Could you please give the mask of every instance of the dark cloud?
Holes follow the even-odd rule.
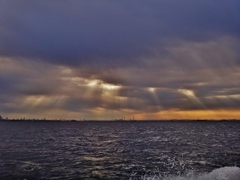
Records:
[[[140,61],[140,57],[147,57],[152,56],[151,49],[158,47],[163,54],[165,43],[170,39],[181,39],[193,41],[206,40],[224,35],[230,35],[239,36],[240,28],[239,22],[240,16],[238,9],[240,5],[238,0],[212,2],[206,1],[194,2],[189,0],[185,0],[176,2],[166,1],[118,1],[110,1],[106,0],[98,1],[22,1],[1,1],[0,22],[1,29],[0,38],[0,55],[11,57],[23,57],[29,59],[36,59],[58,64],[75,65],[110,66],[128,66]]]
[[[157,113],[170,110],[180,111],[199,110],[240,109],[240,76],[239,72],[240,58],[240,10],[239,12],[240,2],[236,0],[212,2],[205,0],[200,1],[184,0],[174,2],[167,0],[159,1],[155,0],[149,1],[140,0],[136,1],[85,0],[81,1],[73,0],[67,2],[62,0],[40,1],[26,0],[22,1],[12,0],[2,0],[0,6],[0,113],[31,115],[48,115],[52,117],[59,117],[63,114],[71,118],[80,115],[91,117],[105,116],[110,117],[113,112],[121,117],[121,113],[130,115],[136,113]]]

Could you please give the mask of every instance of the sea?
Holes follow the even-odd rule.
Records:
[[[240,180],[240,121],[125,121],[117,121],[111,122],[103,121],[99,122],[95,121],[68,122],[52,121],[0,121],[0,179],[36,180],[37,179],[58,179],[117,180],[230,180]]]

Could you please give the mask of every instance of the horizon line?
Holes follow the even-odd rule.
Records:
[[[116,119],[112,120],[102,119],[101,120],[95,119],[84,119],[80,120],[74,119],[47,119],[43,118],[43,119],[32,118],[28,119],[22,118],[11,118],[13,119],[5,118],[0,118],[0,121],[36,121],[45,122],[49,121],[49,122],[53,121],[58,122],[139,122],[162,121],[240,121],[240,119],[230,118],[232,119],[144,119],[140,120],[134,119],[135,120],[128,119],[130,120]]]

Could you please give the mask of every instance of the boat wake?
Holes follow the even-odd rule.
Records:
[[[191,172],[186,174],[187,175],[179,176],[174,176],[168,175],[167,177],[155,175],[153,176],[149,175],[145,175],[141,177],[141,180],[240,180],[240,168],[236,167],[224,167],[222,168],[216,169],[209,173],[206,173],[195,175]]]

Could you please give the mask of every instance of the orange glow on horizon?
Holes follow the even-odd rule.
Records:
[[[207,119],[217,120],[228,119],[240,119],[240,110],[236,109],[232,110],[225,110],[222,109],[218,110],[185,110],[187,111],[179,110],[164,110],[160,112],[150,114],[146,113],[147,114],[141,113],[135,115],[136,119],[142,120],[146,119],[153,120],[158,120],[167,119],[165,120],[176,119],[182,120],[184,119],[188,120]]]
[[[59,119],[72,120],[70,119],[81,120],[112,120],[119,119],[132,120],[134,117],[134,120],[174,120],[172,119],[181,120],[198,120],[198,119],[202,120],[206,119],[207,120],[212,120],[235,119],[240,119],[240,110],[237,109],[233,110],[190,110],[182,111],[173,109],[169,110],[164,110],[160,112],[154,113],[141,113],[131,110],[127,109],[117,110],[110,110],[102,108],[96,108],[94,110],[82,113],[83,112],[71,112],[64,110],[58,110],[45,112],[44,116],[42,113],[36,114],[20,114],[14,113],[8,114],[4,114],[4,117],[19,119],[25,117],[28,119],[41,119],[45,118],[50,120]]]

